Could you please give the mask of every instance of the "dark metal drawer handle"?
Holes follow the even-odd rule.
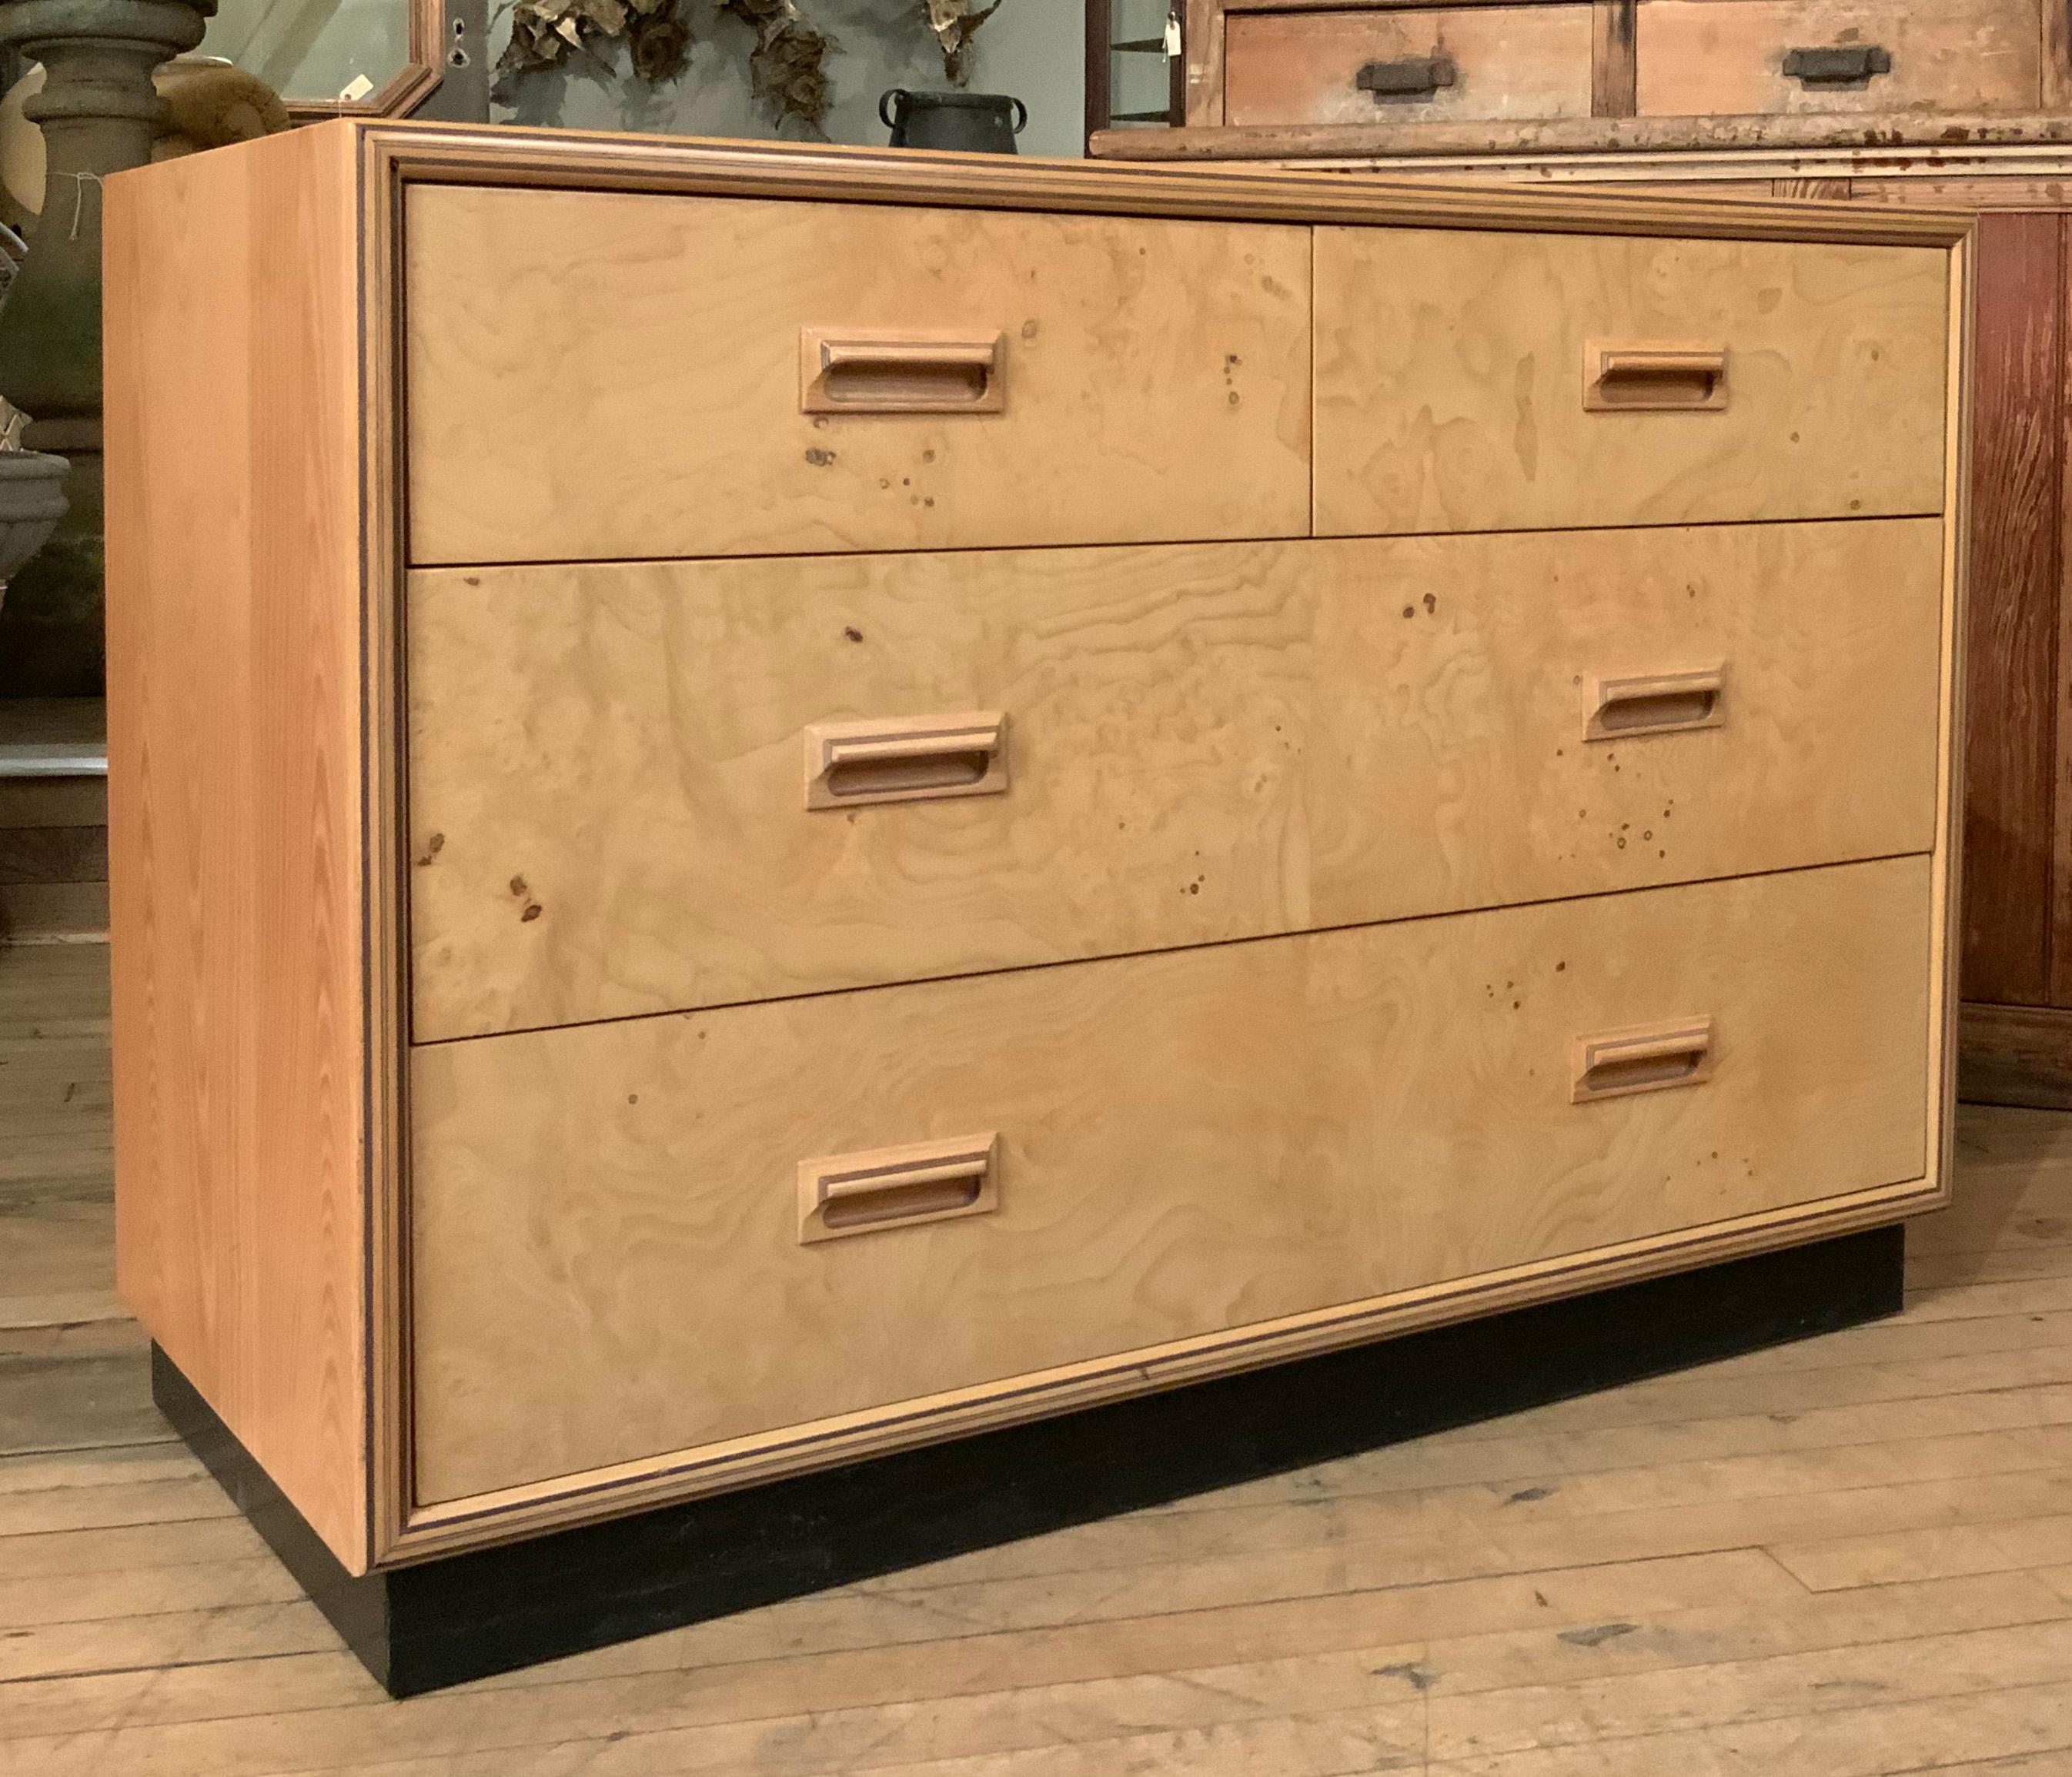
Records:
[[[1796,48],[1786,51],[1782,66],[1783,75],[1810,87],[1852,87],[1865,85],[1873,76],[1891,73],[1893,64],[1890,51],[1877,45],[1854,45],[1814,48]]]
[[[1454,87],[1458,79],[1457,66],[1450,56],[1441,54],[1427,57],[1366,63],[1359,71],[1355,83],[1357,90],[1371,92],[1378,103],[1385,99],[1429,97],[1443,89]]]

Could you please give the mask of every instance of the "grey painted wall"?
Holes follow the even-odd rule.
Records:
[[[752,98],[746,66],[755,36],[750,26],[718,10],[718,0],[680,0],[693,39],[689,67],[678,80],[659,88],[631,78],[623,47],[606,43],[601,60],[574,55],[563,68],[528,76],[511,105],[492,105],[492,121],[576,128],[765,137],[778,133]],[[358,73],[379,87],[401,68],[406,55],[408,0],[220,0],[203,47],[251,68],[292,98],[332,98]],[[1024,154],[1076,157],[1083,153],[1083,0],[1005,0],[977,32],[970,90],[1013,93],[1028,106],[1030,117],[1019,147]],[[923,0],[800,0],[803,14],[832,34],[837,46],[827,64],[834,96],[825,135],[836,142],[882,146],[888,133],[877,116],[879,96],[890,86],[937,89],[947,85],[939,51],[925,25]],[[510,35],[509,0],[491,0],[490,61],[500,55]],[[1124,4],[1163,9],[1163,0],[1122,0]],[[793,124],[783,133],[806,133]]]
[[[777,133],[751,96],[745,67],[754,39],[751,27],[717,10],[717,0],[681,0],[693,39],[689,66],[678,81],[652,88],[627,76],[624,53],[613,45],[609,67],[582,61],[568,70],[528,76],[512,106],[491,108],[495,121],[579,128],[763,137]],[[1077,156],[1083,152],[1084,22],[1081,0],[1006,0],[977,34],[971,90],[1011,92],[1027,104],[1031,117],[1020,146],[1023,154]],[[826,125],[827,138],[841,143],[882,145],[888,133],[877,115],[879,95],[889,87],[945,87],[939,53],[925,26],[921,0],[802,0],[801,11],[832,35],[837,47],[826,65],[835,97]],[[508,38],[508,10],[492,19],[489,49],[492,63]],[[782,133],[794,137],[805,133],[794,123]]]

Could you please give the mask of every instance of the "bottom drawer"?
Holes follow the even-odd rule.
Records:
[[[432,1504],[1015,1379],[1028,1412],[1043,1409],[1034,1373],[1923,1176],[1930,1074],[1930,872],[1917,857],[435,1045],[413,1053],[411,1239],[417,1499]]]

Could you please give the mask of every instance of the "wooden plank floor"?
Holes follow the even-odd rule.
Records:
[[[1914,1230],[1907,1313],[1898,1320],[1607,1393],[397,1705],[386,1701],[149,1406],[141,1340],[109,1294],[105,953],[93,946],[0,950],[0,1772],[6,1777],[253,1777],[290,1771],[371,1777],[1110,1777],[1166,1771],[1295,1777],[1382,1771],[1492,1777],[1893,1777],[1910,1772],[2072,1777],[2072,1115],[1967,1110],[1959,1209]]]

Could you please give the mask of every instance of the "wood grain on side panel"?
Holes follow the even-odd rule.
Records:
[[[359,380],[355,135],[345,129],[294,132],[112,179],[106,221],[109,706],[118,1280],[126,1302],[344,1563],[368,1560],[364,1224]]]
[[[417,1049],[413,1197],[419,1500],[430,1503],[1008,1379],[1318,1309],[1924,1176],[1931,870],[1921,857]],[[998,1206],[992,1213],[801,1246],[796,1184],[801,1161],[997,1132]],[[1575,1040],[1709,1017],[1715,1063],[1705,1083],[1575,1104]]]
[[[1934,844],[1943,540],[1938,519],[803,560],[419,571],[410,593],[413,1031],[420,1041],[1928,849]],[[1006,719],[1005,793],[815,810],[802,794],[801,735],[816,722],[995,710]],[[1586,741],[1605,683],[1711,667],[1724,675],[1715,727],[1652,733],[1646,700],[1613,704],[1624,737]]]
[[[1962,971],[1966,998],[2001,1004],[2045,1003],[2049,998],[2053,819],[2064,435],[2062,220],[2055,214],[1981,216],[1976,238],[1977,339],[1974,375],[1970,557]]]

